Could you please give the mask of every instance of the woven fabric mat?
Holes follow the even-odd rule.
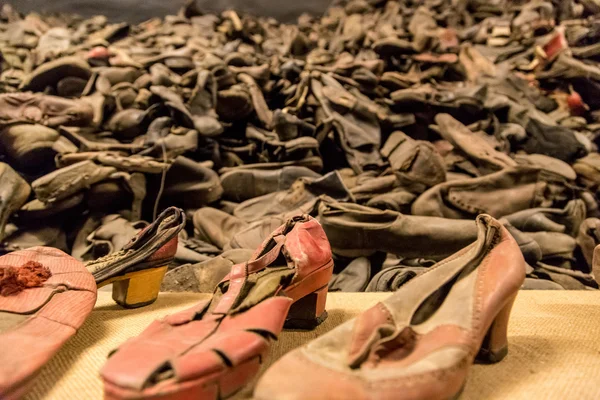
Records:
[[[497,365],[476,365],[472,367],[462,399],[562,399],[600,399],[600,292],[570,291],[523,291],[519,295],[513,309],[509,331],[509,355]],[[113,304],[109,293],[100,291],[95,309],[80,330],[36,377],[27,399],[54,399],[58,400],[87,399],[102,399],[102,385],[98,372],[103,365],[109,352],[127,339],[138,334],[155,319],[191,306],[207,296],[196,294],[162,293],[153,305],[136,310],[125,310]],[[284,332],[278,341],[273,343],[265,368],[273,361],[287,352],[324,333],[388,296],[386,293],[332,293],[328,298],[329,318],[316,330],[309,332]],[[250,387],[235,398],[250,398]]]

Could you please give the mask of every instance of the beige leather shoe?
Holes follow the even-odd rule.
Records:
[[[405,285],[389,298],[319,338],[288,354],[274,364],[259,381],[254,398],[263,400],[316,399],[412,399],[451,399],[457,397],[465,382],[468,370],[475,359],[488,363],[499,362],[507,353],[507,325],[513,301],[525,277],[525,264],[517,243],[498,221],[487,215],[477,217],[478,238],[474,243],[435,265],[429,270]],[[288,379],[295,375],[302,379]]]

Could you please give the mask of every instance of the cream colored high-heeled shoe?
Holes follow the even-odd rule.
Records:
[[[507,353],[507,327],[512,305],[525,276],[525,263],[516,242],[498,221],[487,215],[482,215],[477,218],[478,238],[476,242],[435,265],[428,271],[410,281],[389,298],[319,338],[288,354],[274,364],[261,378],[255,391],[255,398],[263,400],[288,400],[295,399],[418,400],[453,399],[460,393],[470,367],[475,359],[488,363],[499,362]]]

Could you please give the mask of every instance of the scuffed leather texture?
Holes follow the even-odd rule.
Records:
[[[340,145],[344,150],[348,163],[356,173],[360,173],[367,169],[382,166],[383,161],[378,150],[380,146],[380,126],[376,115],[360,107],[357,99],[333,78],[324,74],[318,79],[312,79],[310,83],[313,94],[323,109],[326,118],[330,120],[338,137]]]
[[[290,188],[286,191],[275,192],[265,195],[244,201],[235,207],[233,213],[237,217],[249,222],[254,222],[263,220],[267,217],[275,217],[282,214],[287,216],[300,215],[306,213],[310,213],[317,201],[317,196],[325,194],[337,199],[344,201],[352,199],[352,195],[348,190],[344,183],[342,178],[337,171],[333,171],[317,179],[307,178],[301,178],[292,184]]]
[[[246,263],[236,264],[217,287],[212,300],[202,302],[191,308],[169,316],[150,325],[141,335],[126,342],[111,356],[101,373],[105,383],[105,396],[110,399],[150,398],[155,399],[176,399],[189,398],[212,399],[222,398],[238,390],[256,374],[269,346],[269,340],[278,336],[282,329],[292,303],[327,285],[333,269],[330,249],[324,232],[318,222],[309,216],[292,218],[274,231],[263,243]],[[264,285],[270,273],[281,274],[276,276],[291,277],[291,280],[277,282],[278,286],[267,293],[267,297],[248,307],[240,308],[239,304],[255,290],[265,290]],[[277,263],[283,254],[289,265]],[[294,293],[288,296],[287,289]]]
[[[57,155],[56,160],[57,166],[60,168],[75,164],[82,161],[90,160],[105,166],[116,167],[119,171],[134,172],[139,172],[157,174],[169,169],[171,163],[158,161],[151,157],[135,155],[124,156],[117,152],[103,151],[105,152],[88,152],[70,153],[61,155]]]
[[[439,114],[434,118],[439,127],[439,131],[442,137],[447,140],[478,167],[478,170],[484,174],[492,173],[508,167],[512,167],[516,166],[516,162],[510,158],[507,154],[497,151],[485,140],[475,134],[460,122],[448,114]]]
[[[24,93],[9,93],[0,95],[0,125],[19,122],[36,123],[51,127],[57,127],[61,125],[85,125],[91,121],[93,117],[93,111],[91,106],[80,100],[65,99],[65,98],[37,93],[26,92]]]
[[[540,168],[564,177],[569,180],[573,181],[577,178],[577,174],[573,168],[567,163],[561,160],[541,154],[516,154],[514,157],[517,164]]]
[[[236,201],[242,201],[277,191],[287,190],[296,180],[303,177],[316,178],[321,176],[305,167],[300,167],[292,166],[290,167],[285,167],[279,170],[241,170],[228,172],[220,177],[224,192],[224,197]]]
[[[42,92],[48,87],[57,85],[61,78],[65,76],[71,76],[86,80],[90,78],[92,74],[90,66],[87,62],[79,57],[73,56],[66,56],[50,61],[39,66],[28,75],[21,84],[20,89],[25,91]]]
[[[214,245],[221,249],[228,243],[235,234],[247,228],[248,224],[243,220],[225,212],[211,207],[203,207],[195,212],[193,216],[194,234],[195,238]],[[255,245],[252,249],[256,247]]]
[[[241,248],[246,249],[254,249],[258,247],[271,232],[284,222],[283,216],[275,216],[260,220],[252,223],[232,236],[230,241],[224,246],[224,250]]]
[[[572,236],[576,236],[582,223],[586,217],[586,209],[585,202],[579,199],[569,201],[564,209],[540,208],[529,209],[517,212],[513,214],[504,216],[512,225],[523,232],[535,232],[542,231],[566,233]]]
[[[525,278],[525,264],[517,243],[500,223],[486,214],[477,218],[478,238],[476,242],[435,265],[400,288],[394,295],[349,321],[304,346],[289,353],[275,363],[260,379],[253,398],[263,400],[337,399],[384,400],[400,399],[417,400],[438,400],[454,398],[464,384],[469,368],[479,351],[488,330],[493,331],[492,340],[505,334],[511,304]],[[452,287],[438,303],[428,301],[447,281]],[[303,379],[285,379],[290,376],[299,376]],[[425,319],[418,315],[424,312],[428,313]]]
[[[46,203],[58,201],[64,199],[108,178],[113,174],[117,172],[116,168],[112,167],[96,165],[93,161],[87,160],[59,169],[39,178],[32,183],[32,187],[38,199]]]
[[[319,208],[319,219],[336,254],[343,254],[350,249],[354,252],[352,256],[362,256],[369,255],[377,251],[385,251],[408,258],[421,257],[434,260],[440,260],[452,254],[475,240],[477,236],[476,225],[473,220],[452,220],[435,217],[406,215],[390,210],[380,210],[356,204],[346,203],[341,203],[329,198],[322,198]],[[430,245],[435,242],[435,246]]]
[[[0,399],[12,399],[23,393],[32,376],[42,367],[77,330],[83,323],[95,304],[96,298],[96,284],[92,276],[79,261],[57,249],[45,247],[33,247],[15,252],[0,257],[0,269],[9,266],[18,267],[29,261],[36,261],[49,269],[52,275],[41,287],[29,288],[17,294],[8,296],[0,296],[0,318],[8,313],[27,318],[16,325],[0,333]]]
[[[487,213],[496,218],[529,208],[540,207],[552,207],[557,200],[561,200],[568,189],[564,178],[536,168],[520,166],[507,168],[492,174],[477,178],[446,182],[433,187],[420,196],[413,205],[412,210],[414,215],[433,216],[458,219],[463,218],[471,218],[481,213]]]
[[[431,143],[424,141],[418,141],[411,138],[403,132],[399,131],[392,133],[381,150],[381,152],[388,160],[395,173],[401,181],[409,183],[421,183],[425,189],[446,181],[446,173],[443,160],[438,152]]]
[[[27,170],[38,163],[51,163],[55,152],[50,150],[60,136],[56,130],[37,124],[18,124],[16,125],[10,125],[0,131],[0,147],[5,154],[9,156],[10,160],[16,163],[19,168]]]
[[[216,201],[221,197],[223,190],[217,173],[210,169],[205,167],[200,163],[183,156],[178,156],[173,163],[167,174],[165,182],[166,182],[163,195],[162,204],[179,206],[185,209],[195,209],[202,205],[206,205]]]

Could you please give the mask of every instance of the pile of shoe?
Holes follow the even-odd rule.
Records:
[[[320,399],[343,398],[378,399],[445,399],[458,397],[472,362],[498,363],[508,354],[507,329],[512,305],[524,281],[526,270],[520,247],[501,222],[484,213],[476,218],[476,241],[439,262],[376,305],[281,358],[258,380],[253,399]],[[251,386],[250,382],[258,374],[271,345],[283,328],[313,330],[327,318],[326,301],[334,265],[331,247],[321,223],[308,215],[291,217],[269,234],[245,262],[236,263],[216,287],[211,298],[153,322],[138,336],[128,339],[112,352],[100,372],[104,385],[105,400],[143,399],[226,399]],[[3,330],[0,334],[0,397],[14,400],[26,393],[37,372],[79,328],[94,305],[97,287],[114,281],[113,299],[125,307],[141,307],[154,301],[165,266],[175,255],[179,233],[184,224],[181,211],[171,206],[120,250],[85,265],[55,248],[36,247],[0,256],[0,307]],[[300,371],[304,381],[280,384]],[[35,350],[34,356],[22,350],[24,344]]]
[[[528,265],[524,289],[598,289],[592,273],[592,251],[600,242],[600,215],[597,196],[600,185],[600,62],[600,4],[597,0],[527,1],[436,0],[432,1],[353,0],[336,2],[322,17],[302,15],[294,25],[228,11],[218,15],[204,14],[189,0],[179,14],[134,25],[109,21],[101,16],[85,19],[67,15],[21,15],[5,4],[0,13],[0,252],[7,253],[35,246],[51,246],[87,263],[130,248],[129,240],[168,207],[181,207],[192,223],[180,233],[176,254],[162,285],[163,290],[211,292],[235,264],[247,259],[271,232],[291,217],[307,213],[319,220],[331,242],[335,263],[331,291],[392,291],[478,238],[476,217],[484,212],[501,221],[518,243]]]

